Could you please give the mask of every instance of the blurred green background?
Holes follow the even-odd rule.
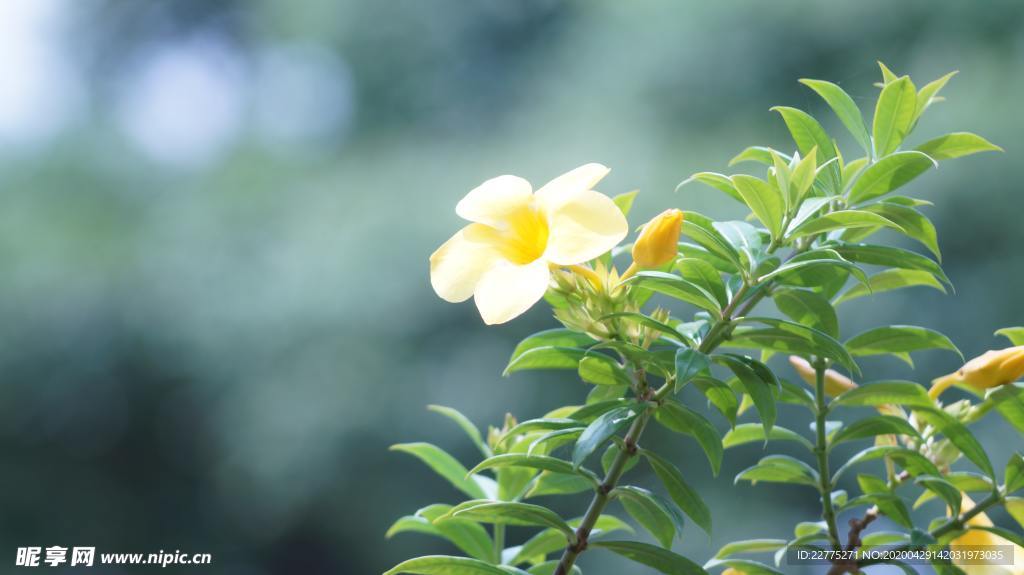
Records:
[[[543,305],[505,326],[485,328],[471,304],[446,305],[430,290],[426,257],[460,226],[453,204],[480,181],[507,172],[538,184],[582,163],[600,161],[614,170],[600,188],[609,195],[640,188],[632,225],[668,207],[685,207],[720,219],[743,215],[725,196],[696,185],[674,194],[675,184],[697,170],[726,171],[728,158],[749,144],[793,147],[772,105],[793,105],[813,112],[852,150],[837,121],[798,77],[837,81],[864,105],[875,101],[878,59],[921,84],[955,68],[961,71],[913,136],[917,142],[950,130],[975,130],[1007,150],[950,162],[912,185],[910,194],[929,199],[955,296],[920,290],[865,298],[842,309],[844,336],[882,322],[924,325],[950,333],[968,357],[1001,344],[990,335],[1000,326],[1024,324],[1023,196],[1017,172],[1024,161],[1024,4],[1016,0],[981,2],[696,2],[419,1],[361,2],[6,0],[0,4],[0,335],[0,565],[13,566],[16,546],[95,545],[99,551],[149,552],[177,549],[214,554],[213,572],[230,574],[377,573],[414,554],[450,552],[443,542],[412,534],[382,537],[392,520],[431,502],[457,502],[458,494],[407,456],[386,450],[394,442],[422,440],[440,444],[470,465],[476,453],[456,428],[424,408],[433,402],[459,408],[480,424],[498,423],[507,410],[524,419],[581,399],[587,388],[564,373],[499,375],[517,339],[556,324]],[[717,528],[711,540],[691,526],[679,548],[701,562],[731,538],[786,537],[796,521],[817,519],[817,504],[801,487],[732,486],[732,476],[762,454],[761,445],[730,451],[717,479],[693,441],[654,432],[647,441],[671,454],[710,502]],[[920,354],[916,373],[893,361],[864,362],[867,377],[930,378],[958,367],[952,354]],[[598,552],[581,560],[588,575],[642,573],[641,569]],[[991,419],[979,431],[1001,463],[1014,447],[1003,422]],[[784,409],[779,423],[806,431],[805,414]],[[583,511],[583,498],[558,508],[570,515]]]

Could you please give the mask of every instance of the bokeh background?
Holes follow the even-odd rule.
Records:
[[[458,493],[388,445],[413,439],[438,443],[469,464],[475,451],[452,424],[424,410],[430,402],[458,407],[481,425],[499,422],[506,410],[525,418],[580,399],[586,388],[564,374],[499,374],[516,340],[555,323],[543,305],[511,324],[485,329],[471,304],[449,305],[435,297],[428,284],[427,255],[461,225],[452,208],[461,195],[489,176],[514,172],[538,184],[584,162],[599,161],[614,169],[600,188],[610,194],[640,188],[633,224],[674,205],[722,218],[741,215],[725,196],[696,186],[674,194],[675,184],[697,170],[725,171],[728,158],[749,144],[791,148],[784,125],[768,108],[777,104],[801,106],[818,115],[849,150],[851,143],[827,109],[796,79],[809,76],[839,82],[862,103],[874,102],[878,58],[922,84],[948,71],[961,70],[915,134],[917,141],[951,130],[976,130],[1007,150],[950,162],[912,185],[912,194],[929,199],[955,296],[923,291],[874,296],[843,307],[844,335],[881,322],[918,324],[947,331],[969,356],[1000,344],[991,334],[997,327],[1024,324],[1024,226],[1019,168],[1024,162],[1024,5],[1018,1],[706,2],[414,1],[366,2],[3,0],[0,4],[0,443],[0,565],[13,570],[16,546],[94,545],[101,551],[149,552],[177,549],[214,554],[215,566],[198,572],[259,575],[303,573],[374,574],[412,555],[450,551],[443,542],[412,534],[383,539],[391,520],[432,502],[456,502]],[[761,445],[731,451],[717,480],[693,441],[654,432],[648,441],[671,453],[709,501],[717,527],[711,540],[691,526],[679,548],[702,562],[730,538],[786,537],[795,521],[816,519],[818,508],[800,487],[732,486],[731,477],[762,454]],[[951,354],[919,354],[917,372],[892,361],[865,362],[866,375],[928,380],[957,366]],[[1015,446],[1004,423],[992,419],[979,429],[1000,464]],[[581,564],[592,575],[645,572],[615,558],[593,552]],[[779,423],[806,431],[805,414],[785,409]],[[559,509],[578,514],[582,499]]]

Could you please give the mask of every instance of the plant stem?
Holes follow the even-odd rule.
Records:
[[[585,515],[576,531],[576,544],[568,544],[553,575],[568,575],[577,557],[587,548],[587,541],[595,523],[610,500],[609,494],[616,486],[629,459],[636,455],[636,447],[650,417],[652,412],[648,408],[633,423],[624,438],[626,448],[619,451],[591,502]],[[712,326],[698,348],[701,353],[709,353],[720,344],[732,320],[732,315],[749,291],[750,286],[743,285],[723,311],[721,319]],[[659,400],[665,397],[674,387],[674,381],[669,380],[654,392],[654,399]],[[744,309],[749,311],[766,293],[762,290],[750,298]]]
[[[645,410],[633,422],[624,439],[625,448],[620,450],[610,466],[604,479],[598,488],[576,532],[576,543],[568,545],[564,551],[554,575],[568,575],[576,559],[587,547],[589,536],[595,524],[610,500],[609,494],[623,474],[626,464],[630,458],[636,455],[638,441],[650,417],[650,410]]]
[[[823,518],[826,522],[833,549],[837,550],[841,549],[838,529],[836,523],[836,515],[831,497],[832,489],[832,483],[829,465],[826,429],[826,419],[828,412],[828,406],[826,402],[825,383],[826,361],[822,358],[818,357],[813,360],[816,377],[815,397],[816,401],[816,440],[815,451],[817,459],[820,484],[819,489],[822,499]]]
[[[502,564],[502,555],[505,543],[505,532],[506,528],[505,524],[500,524],[496,523],[493,527],[494,560],[497,565]]]

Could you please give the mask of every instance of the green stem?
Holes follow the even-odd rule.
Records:
[[[506,528],[505,524],[499,524],[495,523],[493,527],[494,563],[499,565],[503,563],[502,558],[505,542],[505,532]]]
[[[832,485],[828,454],[828,447],[826,431],[826,419],[828,412],[825,390],[826,363],[823,358],[815,358],[813,363],[816,376],[815,398],[816,402],[816,442],[814,450],[817,456],[818,469],[820,482],[819,487],[822,499],[823,518],[827,525],[830,540],[834,549],[840,549],[840,542],[838,530],[836,523],[836,513],[831,499]]]

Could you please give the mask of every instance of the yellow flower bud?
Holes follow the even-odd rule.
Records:
[[[834,397],[857,387],[857,384],[847,377],[829,368],[825,373],[825,391],[827,396]],[[816,373],[814,369],[807,360],[797,356],[790,356],[789,361],[791,365],[805,382],[813,388],[816,384]]]
[[[729,568],[727,569],[720,574],[722,575],[745,575],[744,572],[738,570],[734,568]]]
[[[970,562],[954,559],[953,563],[969,575],[1024,575],[1024,549],[1003,537],[987,531],[969,528],[976,527],[992,527],[993,523],[985,513],[980,513],[966,522],[969,530],[949,543],[950,551],[959,552],[964,556],[981,548],[995,546],[1006,547],[1012,554],[1012,564],[1007,564],[1005,560],[999,559],[994,560],[990,563],[982,559],[980,563],[976,561]],[[971,510],[975,504],[967,495],[962,495],[961,513]]]
[[[1007,384],[1012,383],[1024,375],[1024,345],[998,350],[991,350],[969,361],[959,370],[951,374],[933,380],[933,385],[929,393],[932,398],[936,398],[949,387],[956,384],[963,384],[979,392],[983,392],[987,389]]]
[[[675,259],[678,252],[678,242],[684,217],[683,213],[677,209],[670,209],[663,212],[648,222],[641,231],[633,247],[632,253],[634,265],[642,269],[659,267]]]

